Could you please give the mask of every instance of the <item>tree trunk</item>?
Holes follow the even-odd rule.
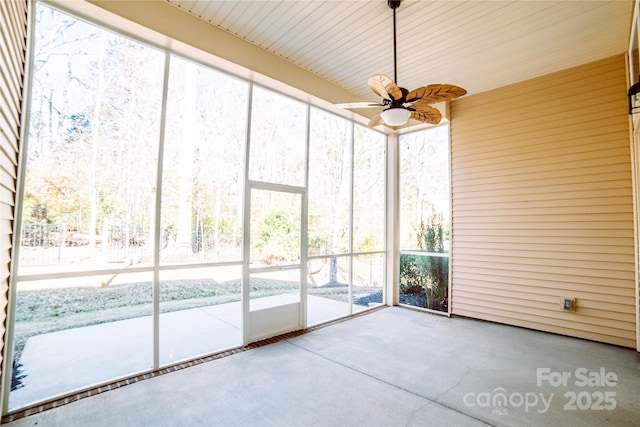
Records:
[[[91,124],[92,137],[91,142],[92,155],[89,176],[90,200],[89,239],[89,246],[92,250],[96,245],[96,232],[98,212],[98,191],[97,187],[98,159],[98,148],[100,132],[100,112],[104,95],[105,83],[104,72],[103,67],[106,43],[106,36],[101,32],[100,39],[100,47],[97,67],[98,71],[97,80],[98,84]]]
[[[190,256],[192,241],[192,203],[194,148],[197,125],[196,107],[197,97],[197,68],[195,64],[186,64],[184,78],[186,83],[183,110],[181,136],[181,147],[179,151],[179,198],[177,242],[178,257],[182,259]]]

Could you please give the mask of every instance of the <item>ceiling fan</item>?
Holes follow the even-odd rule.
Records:
[[[372,127],[383,124],[395,127],[405,125],[409,118],[433,125],[440,123],[442,117],[439,110],[429,105],[466,95],[466,90],[457,86],[446,84],[433,84],[415,89],[410,91],[397,85],[396,19],[396,11],[402,0],[388,0],[388,5],[393,11],[394,61],[394,81],[382,74],[374,75],[368,79],[368,86],[378,95],[382,97],[381,103],[364,102],[335,104],[337,108],[360,108],[385,107],[382,111],[373,116],[367,126]]]

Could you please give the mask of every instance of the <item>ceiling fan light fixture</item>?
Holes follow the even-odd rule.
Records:
[[[411,115],[411,111],[403,107],[393,107],[385,110],[381,112],[381,117],[385,123],[390,126],[400,126],[406,124]]]
[[[394,80],[383,74],[377,74],[369,78],[367,84],[374,93],[382,98],[379,103],[363,102],[340,104],[333,105],[340,108],[358,108],[381,107],[386,108],[371,117],[368,126],[372,128],[383,124],[393,127],[404,126],[410,118],[417,122],[421,122],[433,125],[439,124],[442,118],[442,114],[438,109],[431,106],[431,104],[450,100],[466,94],[466,90],[457,86],[446,84],[431,84],[410,91],[397,85],[397,57],[396,34],[396,11],[402,0],[388,0],[388,5],[393,11],[393,44]],[[640,89],[633,95],[637,94],[639,99],[638,103],[640,108]]]

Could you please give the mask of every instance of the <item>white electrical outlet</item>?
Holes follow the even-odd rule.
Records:
[[[565,297],[561,297],[560,304],[561,310],[564,311],[571,312],[575,312],[576,308],[576,300],[575,298]]]

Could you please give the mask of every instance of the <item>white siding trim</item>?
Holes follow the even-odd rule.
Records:
[[[20,140],[22,132],[21,121],[23,94],[23,79],[25,68],[25,54],[27,46],[27,14],[28,4],[26,0],[20,1],[0,1],[0,68],[3,72],[0,76],[0,330],[0,348],[2,356],[2,388],[0,394],[0,405],[3,415],[12,373],[10,365],[11,340],[7,340],[7,313],[10,290],[10,279],[12,272],[11,259],[15,252],[14,244],[16,237],[13,232],[16,212],[15,202],[16,198]]]

